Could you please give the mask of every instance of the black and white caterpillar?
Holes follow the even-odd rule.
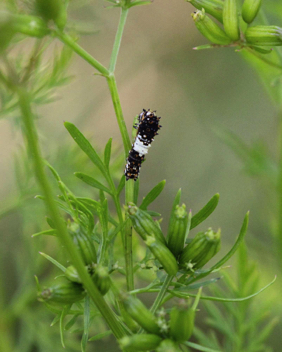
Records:
[[[154,141],[154,137],[158,134],[157,132],[162,126],[158,123],[161,117],[157,117],[156,113],[153,111],[143,109],[138,118],[138,123],[134,126],[137,130],[137,134],[131,149],[128,156],[124,172],[126,180],[131,179],[137,180],[139,175],[141,164],[147,154],[152,142]]]

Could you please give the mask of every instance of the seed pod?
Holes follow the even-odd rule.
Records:
[[[257,26],[250,27],[246,30],[245,35],[246,39],[248,43],[255,44],[259,46],[281,46],[282,44],[282,28],[277,26],[269,26],[259,25]]]
[[[66,282],[68,283],[60,284],[44,289],[42,292],[38,293],[38,299],[42,301],[45,301],[65,304],[69,304],[74,303],[81,300],[85,297],[86,293],[82,286],[82,285],[70,282]]]
[[[178,265],[176,260],[174,256],[170,250],[162,243],[160,242],[152,236],[148,236],[145,242],[155,257],[162,265],[165,271],[170,275],[175,276],[178,271]]]
[[[183,350],[181,350],[176,342],[169,339],[164,339],[166,340],[163,340],[156,350],[156,352],[180,352]]]
[[[29,36],[41,38],[45,36],[50,33],[50,31],[45,22],[41,19],[35,16],[23,15],[12,14],[11,17],[11,28],[16,32],[18,32]]]
[[[170,313],[170,336],[178,342],[183,342],[187,340],[191,337],[193,330],[194,326],[195,314],[195,310],[188,305],[186,300],[180,300],[178,305],[173,307]]]
[[[150,333],[156,334],[160,334],[160,329],[157,323],[157,320],[153,313],[149,310],[146,307],[140,300],[136,298],[131,296],[128,296],[124,298],[123,302],[126,310],[131,317],[145,330]]]
[[[238,40],[240,36],[239,29],[239,21],[238,16],[237,5],[236,0],[225,0],[223,10],[223,21],[224,29],[229,38],[231,38],[233,42],[234,41]]]
[[[221,243],[220,240],[220,234],[221,236],[220,229],[216,234],[212,229],[208,229],[208,231],[198,233],[195,237],[185,248],[180,256],[179,261],[181,267],[188,268],[193,264],[193,269],[198,269],[202,267],[219,251]]]
[[[76,223],[72,223],[69,229],[69,233],[70,233],[73,239],[73,241],[80,253],[83,260],[86,265],[89,265],[97,262],[97,258],[96,251],[93,241],[90,238],[84,231],[84,229],[77,224]]]
[[[186,211],[186,207],[185,204],[180,205],[182,206],[176,205],[176,206],[170,219],[169,229],[167,238],[168,246],[167,244],[168,247],[175,256],[177,258],[183,249],[184,248],[185,236],[187,228],[188,219],[188,215]]]
[[[250,24],[255,18],[256,17],[261,5],[261,0],[245,0],[242,9],[242,15],[243,19],[246,23]]]
[[[128,207],[128,212],[134,228],[136,232],[140,235],[143,240],[146,240],[147,236],[153,236],[159,241],[166,245],[166,242],[163,234],[160,228],[155,222],[152,218],[147,212],[140,209],[136,206],[134,204],[130,204]]]
[[[156,335],[150,334],[137,334],[130,336],[126,336],[119,340],[119,343],[122,350],[124,349],[128,349],[131,351],[149,351],[153,350],[158,347],[158,346],[162,340],[162,338]]]
[[[70,281],[74,282],[79,283],[81,284],[82,282],[75,267],[73,266],[68,266],[64,274],[65,274],[65,275]]]
[[[231,40],[223,30],[211,19],[207,16],[205,14],[204,8],[202,11],[197,11],[192,14],[192,17],[198,30],[209,40],[213,43],[216,44],[223,45],[227,45],[231,43]]]
[[[107,268],[104,267],[100,265],[99,265],[95,267],[95,270],[93,276],[93,280],[102,295],[105,295],[109,290],[111,285],[111,281]]]
[[[36,5],[36,10],[41,17],[45,20],[47,21],[49,20],[53,20],[61,30],[65,27],[67,15],[66,13],[66,9],[65,5],[62,0],[36,0],[35,7]]]
[[[222,0],[186,0],[190,3],[196,8],[199,10],[200,10],[204,9],[206,13],[210,14],[211,15],[215,18],[222,23],[223,21],[223,9],[224,1]]]

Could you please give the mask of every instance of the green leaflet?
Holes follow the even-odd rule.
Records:
[[[74,140],[82,150],[99,169],[104,176],[108,173],[107,172],[104,164],[95,150],[91,145],[90,143],[84,136],[77,128],[75,125],[69,122],[65,122],[64,124],[66,128]]]
[[[88,295],[85,297],[84,308],[84,329],[81,341],[81,346],[82,352],[86,352],[86,347],[88,340],[90,324],[90,298]]]
[[[64,272],[66,271],[66,268],[61,264],[54,259],[48,255],[44,253],[40,252],[39,252],[40,254],[55,265],[61,270]]]
[[[92,177],[87,175],[83,173],[77,172],[75,172],[74,175],[81,180],[87,184],[93,187],[103,191],[111,195],[113,195],[110,189],[109,189],[98,181]]]
[[[152,189],[144,198],[139,208],[143,210],[146,210],[149,205],[160,195],[164,188],[166,183],[166,180],[163,180]]]
[[[215,209],[217,206],[219,199],[219,193],[215,194],[203,208],[197,213],[192,217],[191,222],[190,230],[196,227],[197,226],[212,214],[212,213]]]
[[[109,168],[110,161],[111,155],[112,139],[113,138],[110,138],[105,147],[104,152],[104,165],[105,165],[108,170]]]

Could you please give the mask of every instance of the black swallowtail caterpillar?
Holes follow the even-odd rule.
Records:
[[[138,118],[138,123],[133,127],[137,129],[137,134],[131,149],[128,156],[127,161],[124,172],[125,174],[126,180],[131,179],[137,180],[138,178],[142,161],[144,161],[145,155],[147,154],[152,142],[154,141],[154,136],[158,134],[157,132],[162,126],[158,124],[161,117],[157,117],[156,113],[153,111],[143,109]]]

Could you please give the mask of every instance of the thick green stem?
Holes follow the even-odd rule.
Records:
[[[128,12],[128,9],[122,8],[118,28],[116,35],[114,44],[111,56],[109,68],[109,72],[112,73],[115,71],[116,61],[117,63],[117,58],[120,46],[124,28]]]
[[[112,74],[107,77],[107,78],[108,85],[110,92],[115,112],[120,131],[122,138],[125,154],[126,158],[128,153],[131,148],[131,144],[129,136],[124,119],[123,115],[120,101],[117,87],[115,78],[116,77]]]
[[[113,312],[104,299],[97,288],[92,281],[86,270],[83,262],[72,240],[67,231],[66,227],[55,202],[49,182],[44,170],[44,166],[38,141],[38,137],[30,104],[30,98],[27,92],[23,89],[18,87],[16,89],[19,99],[19,103],[22,115],[24,129],[24,133],[32,158],[35,175],[45,197],[45,202],[55,224],[57,231],[62,243],[67,250],[72,261],[77,270],[85,288],[116,337],[119,339],[125,335],[125,334]]]
[[[279,265],[282,269],[282,261],[281,257],[282,249],[282,108],[280,108],[279,121],[279,134],[278,138],[279,148],[279,152],[278,171],[279,169],[278,176],[277,190],[278,196],[278,230],[276,238],[277,240],[276,252]]]
[[[132,242],[132,223],[128,218],[126,223],[125,230],[125,260],[126,264],[127,282],[127,290],[130,291],[134,290],[134,276],[133,263]],[[133,202],[134,196],[134,182],[131,178],[130,180],[126,181],[125,187],[126,197],[126,206],[129,203]]]

